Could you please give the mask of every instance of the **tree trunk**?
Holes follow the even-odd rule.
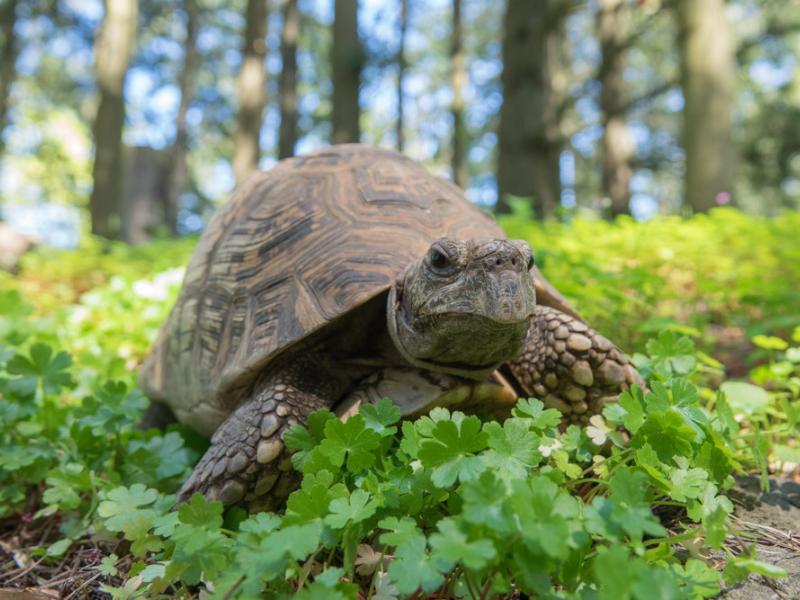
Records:
[[[469,178],[466,157],[467,135],[464,119],[464,105],[463,90],[467,83],[466,60],[463,44],[463,36],[461,14],[461,0],[453,0],[452,17],[451,74],[451,86],[453,96],[451,110],[453,121],[452,173],[453,181],[464,190],[468,186]]]
[[[409,0],[400,0],[399,46],[397,56],[398,73],[397,88],[397,107],[396,140],[397,148],[398,152],[402,152],[405,146],[404,125],[404,90],[403,90],[406,66],[405,49],[405,43],[408,20]]]
[[[16,61],[17,53],[15,32],[17,0],[5,0],[0,11],[0,33],[2,37],[0,49],[0,157],[4,150],[3,133],[7,125],[10,90],[16,74]]]
[[[185,23],[186,29],[183,66],[178,77],[178,83],[180,91],[180,101],[176,118],[176,135],[169,158],[167,177],[168,187],[163,203],[164,221],[172,234],[177,234],[177,216],[180,197],[188,182],[188,170],[187,159],[189,140],[186,118],[188,109],[194,98],[196,73],[200,57],[197,49],[198,19],[198,11],[197,0],[184,0]]]
[[[625,0],[599,0],[598,31],[602,57],[599,76],[601,87],[600,103],[603,121],[602,155],[603,185],[604,194],[610,201],[609,212],[611,217],[629,213],[631,168],[634,150],[633,138],[625,120],[625,108],[628,101],[624,78],[625,56],[629,43],[629,13]]]
[[[562,43],[567,4],[566,0],[508,0],[505,19],[502,84],[503,94],[498,135],[497,212],[510,211],[507,194],[531,198],[535,214],[540,218],[552,214],[560,201],[561,189],[559,164],[563,143],[560,111],[565,84]]]
[[[332,143],[341,143],[358,142],[360,138],[359,118],[360,114],[359,95],[360,77],[363,60],[363,54],[358,33],[358,0],[335,0],[335,13],[333,29],[332,62],[333,79],[332,120]]]
[[[163,221],[162,208],[169,191],[169,181],[167,177],[169,172],[170,154],[168,150],[158,150],[144,146],[128,147],[123,145],[123,182],[119,205],[120,221],[119,238],[127,244],[141,244],[150,241]]]
[[[137,29],[138,9],[136,0],[105,0],[105,16],[95,43],[94,53],[95,67],[100,99],[94,123],[95,156],[93,168],[93,189],[90,197],[91,233],[111,239],[118,237],[120,231],[119,210],[123,176],[122,169],[122,145],[121,140],[125,114],[124,97],[124,81],[134,49]]]
[[[279,91],[281,116],[279,134],[279,158],[285,158],[293,156],[296,143],[297,133],[297,47],[301,24],[301,17],[297,0],[285,0],[283,15],[283,29],[281,33],[281,48],[282,68],[279,81]]]
[[[260,156],[260,135],[266,101],[266,70],[265,66],[268,13],[268,0],[247,0],[244,48],[242,54],[242,61],[238,78],[238,99],[239,103],[236,130],[234,134],[234,152],[232,165],[237,185],[241,183],[248,175],[257,169]]]
[[[676,5],[681,34],[681,74],[684,99],[683,120],[683,141],[685,153],[685,202],[696,211],[706,211],[717,205],[731,203],[735,160],[732,130],[732,108],[735,89],[734,48],[732,28],[726,13],[726,0],[679,0]]]

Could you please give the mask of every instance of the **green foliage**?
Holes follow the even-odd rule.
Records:
[[[763,328],[752,336],[755,360],[748,381],[720,381],[720,367],[675,325],[647,337],[651,323],[629,319],[630,337],[641,336],[644,351],[635,358],[649,389],[634,387],[591,419],[589,427],[560,429],[560,414],[536,399],[521,399],[502,423],[439,408],[413,421],[401,421],[398,409],[386,398],[345,422],[322,410],[288,432],[285,439],[303,482],[289,497],[285,514],[260,513],[247,517],[198,496],[174,509],[175,494],[203,448],[184,427],[145,432],[134,427],[147,402],[134,385],[135,366],[178,289],[176,273],[146,279],[129,264],[127,274],[114,277],[49,313],[25,303],[28,280],[0,295],[0,517],[58,524],[39,552],[51,562],[90,540],[105,550],[95,567],[112,597],[191,597],[204,588],[214,598],[246,598],[296,595],[309,598],[408,597],[420,591],[462,597],[489,597],[515,593],[554,598],[704,598],[751,573],[780,576],[776,568],[727,545],[733,505],[726,495],[736,472],[755,469],[763,475],[797,461],[796,433],[800,415],[800,329]],[[728,559],[723,571],[705,558],[710,550]],[[612,278],[603,285],[609,296],[620,282]],[[670,298],[653,309],[672,311]],[[128,336],[137,326],[147,334]]]

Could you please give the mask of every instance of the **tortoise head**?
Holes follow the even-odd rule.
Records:
[[[532,253],[529,245],[524,241],[440,239],[433,243],[424,257],[406,268],[390,291],[387,309],[388,327],[395,345],[406,360],[424,369],[481,379],[502,363],[517,357],[522,351],[535,307],[534,281],[530,271],[533,265]]]

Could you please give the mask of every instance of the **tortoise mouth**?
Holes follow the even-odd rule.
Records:
[[[528,315],[522,319],[505,320],[468,312],[454,311],[410,317],[404,310],[396,287],[391,287],[387,304],[387,323],[391,338],[400,354],[412,365],[426,370],[456,375],[473,379],[483,379],[503,363],[518,356],[524,347],[532,315]]]

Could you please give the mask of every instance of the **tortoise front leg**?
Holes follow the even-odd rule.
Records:
[[[295,357],[256,383],[251,398],[242,403],[220,426],[212,436],[210,446],[178,493],[178,502],[186,501],[197,491],[211,500],[219,499],[226,506],[243,502],[250,505],[257,504],[260,509],[277,508],[297,485],[299,476],[292,470],[291,460],[282,440],[286,431],[295,423],[304,423],[309,414],[321,408],[330,408],[341,393],[340,385],[318,357]]]
[[[539,306],[529,331],[525,351],[519,358],[509,363],[511,372],[527,393],[542,400],[547,406],[559,409],[569,421],[581,424],[588,423],[589,416],[600,413],[605,402],[615,400],[620,393],[634,383],[643,383],[641,378],[626,356],[610,341],[575,318],[552,308]]]

